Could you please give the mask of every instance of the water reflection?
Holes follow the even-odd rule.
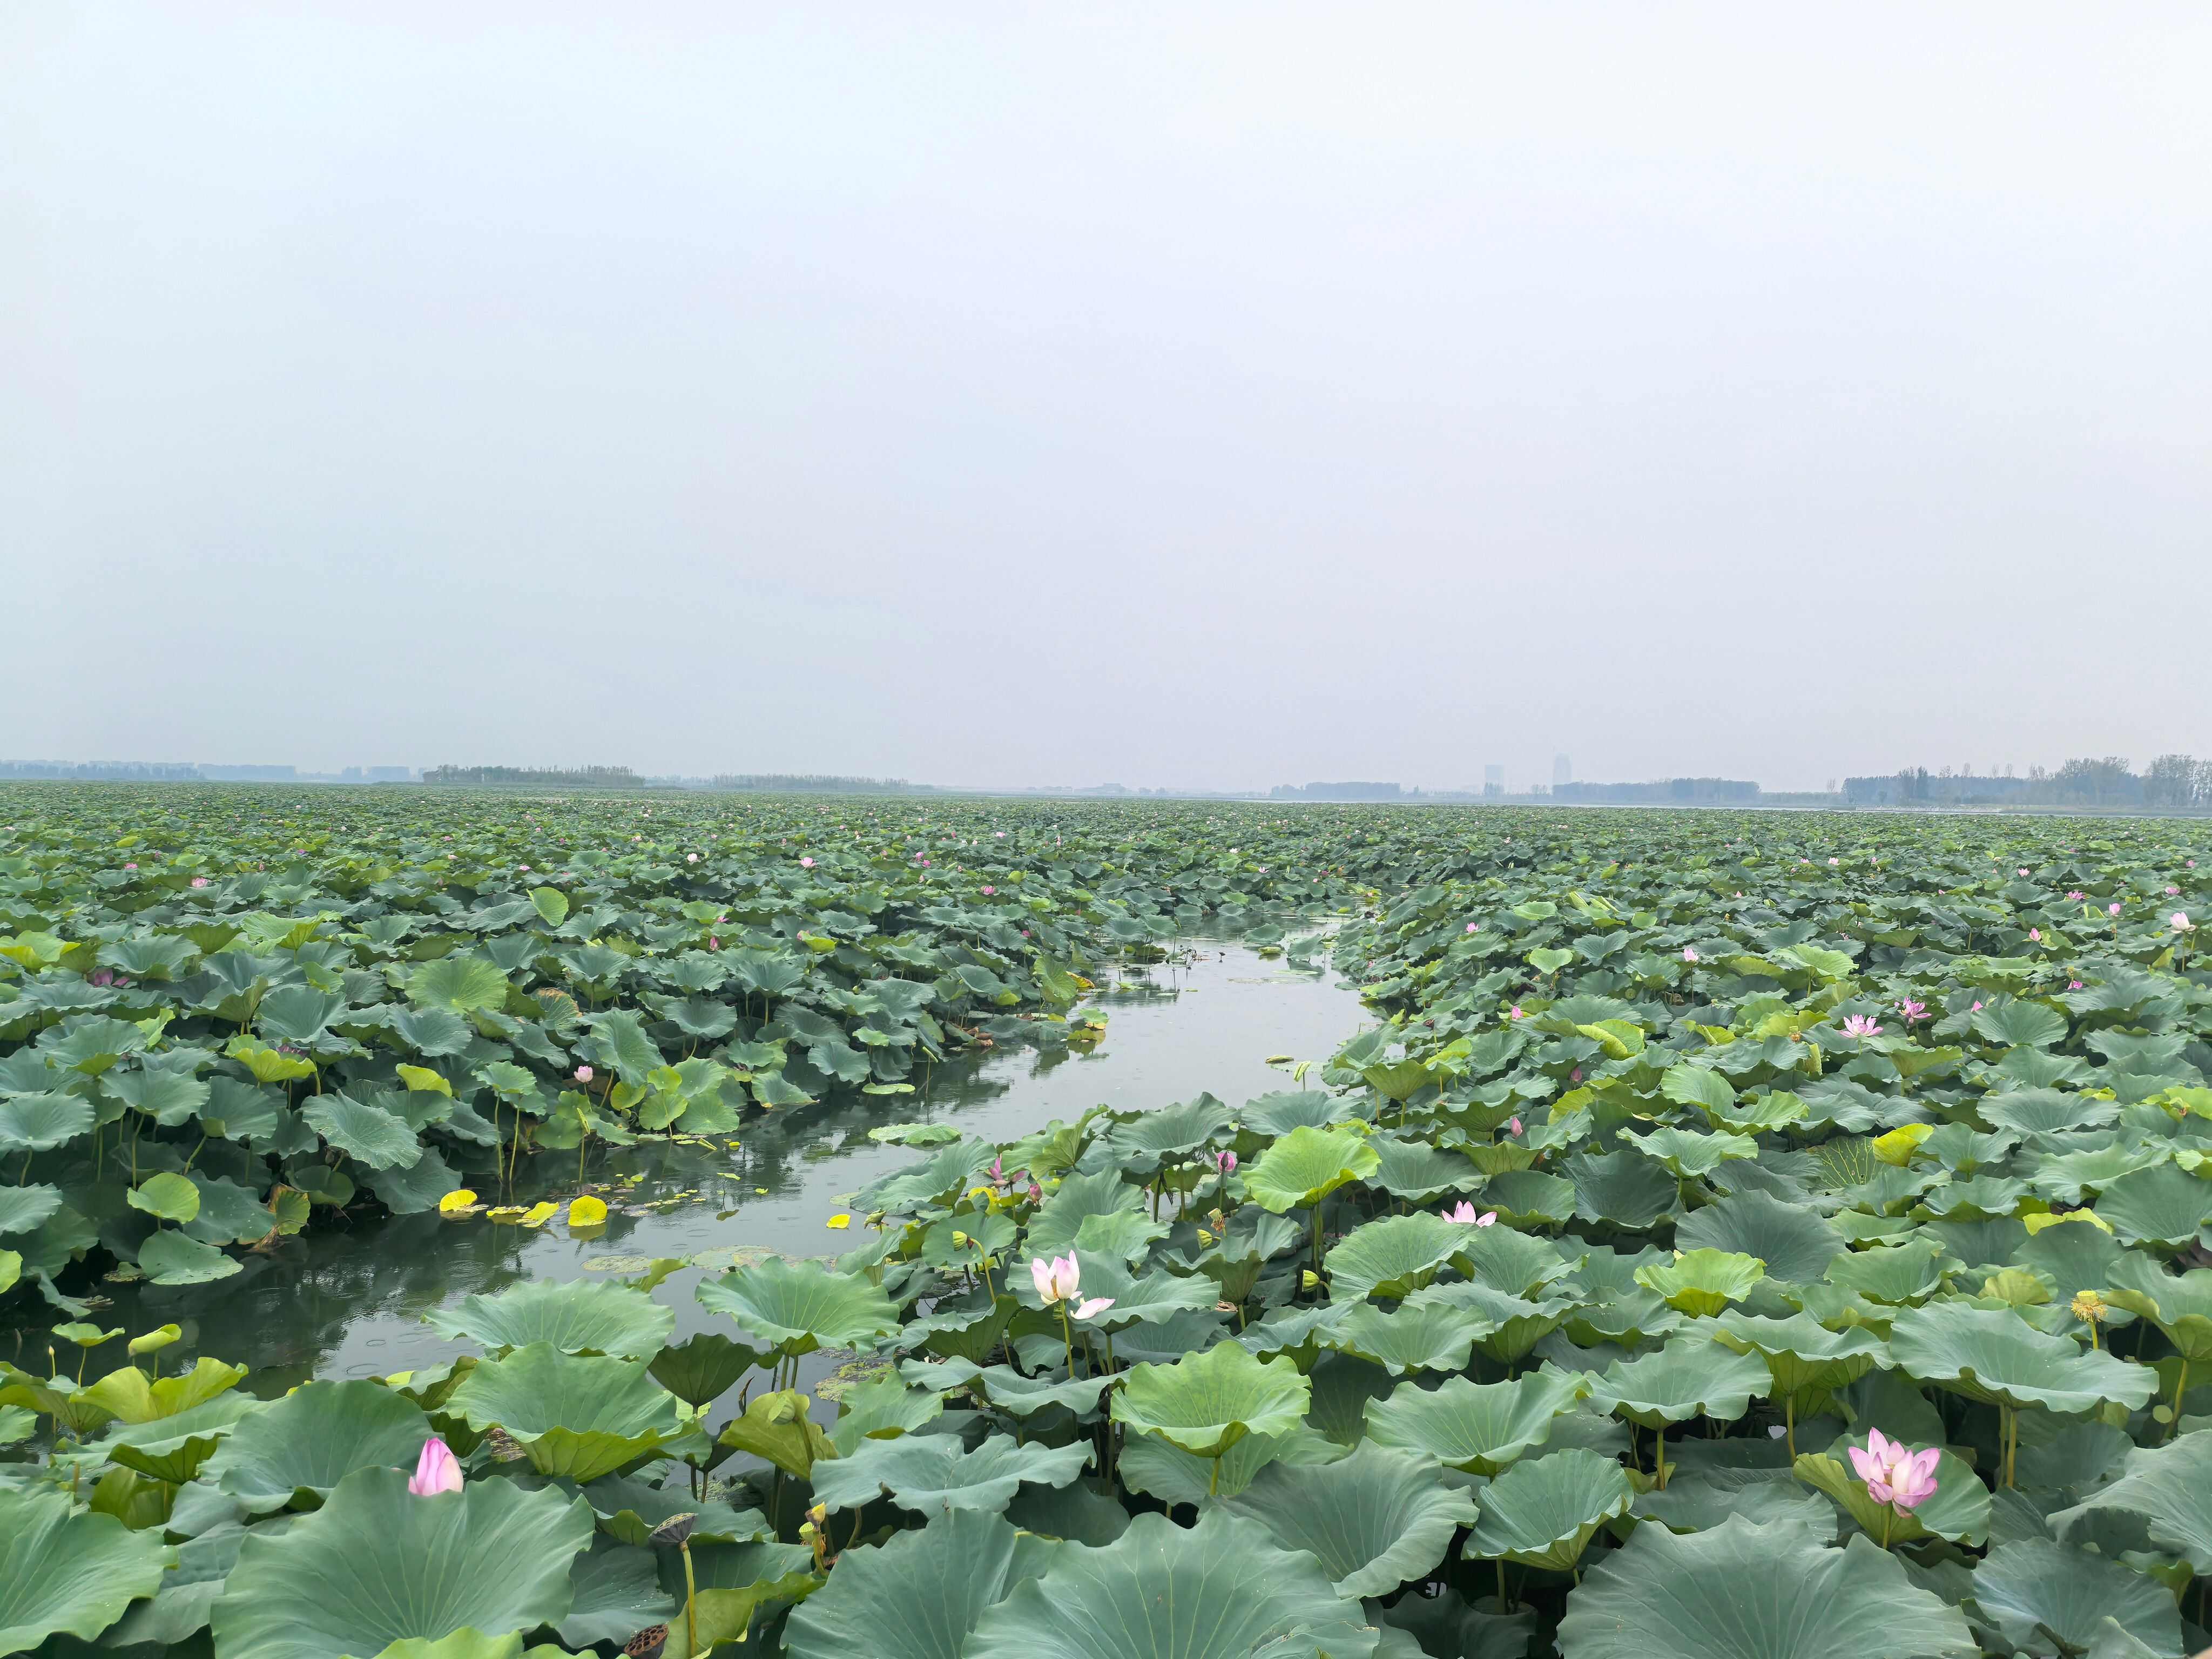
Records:
[[[94,1317],[135,1333],[173,1321],[185,1335],[166,1360],[205,1352],[252,1366],[246,1387],[272,1396],[313,1376],[362,1376],[434,1364],[470,1348],[439,1339],[421,1320],[424,1311],[471,1292],[495,1291],[526,1277],[563,1279],[629,1269],[608,1258],[647,1259],[757,1249],[799,1255],[832,1253],[857,1241],[824,1226],[841,1197],[916,1158],[915,1150],[871,1141],[867,1131],[890,1121],[944,1121],[979,1138],[1005,1141],[1102,1103],[1119,1108],[1154,1107],[1207,1090],[1232,1103],[1285,1085],[1267,1055],[1322,1056],[1353,1031],[1361,1015],[1355,994],[1330,975],[1295,971],[1234,943],[1195,941],[1188,957],[1154,968],[1124,968],[1095,1000],[1109,1015],[1108,1035],[1093,1052],[1066,1042],[1059,1027],[1033,1029],[983,1056],[937,1070],[913,1096],[880,1097],[844,1091],[816,1105],[749,1117],[741,1131],[704,1146],[656,1139],[592,1158],[587,1179],[606,1187],[608,1224],[576,1237],[556,1222],[540,1231],[476,1218],[393,1217],[312,1232],[266,1255],[249,1255],[240,1275],[207,1286],[100,1285],[115,1301]],[[575,1167],[568,1154],[543,1154],[522,1171],[516,1201],[573,1194]],[[699,1267],[673,1275],[660,1298],[677,1310],[679,1337],[718,1323],[691,1298]],[[445,1154],[465,1181],[489,1193],[497,1186],[489,1151],[469,1148]]]

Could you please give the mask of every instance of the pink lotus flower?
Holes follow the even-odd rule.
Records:
[[[2022,878],[2026,878],[2031,873],[2028,866],[2018,866],[2017,871],[2017,875]]]
[[[434,1435],[425,1440],[414,1475],[408,1481],[408,1491],[416,1497],[426,1497],[460,1492],[464,1482],[460,1466],[442,1438]]]
[[[126,871],[135,871],[139,867],[136,862],[126,862],[123,867]]]
[[[2178,896],[2180,890],[2177,885],[2167,885],[2164,890],[2166,896]]]
[[[203,876],[198,876],[191,878],[190,886],[193,889],[204,889],[210,884],[209,878]]]
[[[1575,1083],[1582,1081],[1583,1073],[1580,1067],[1575,1067],[1571,1073],[1570,1081]]]
[[[1480,923],[1471,921],[1466,924],[1465,932],[1468,933],[1473,933],[1480,931]]]
[[[2043,937],[2039,928],[2032,927],[2028,933],[2028,938],[2031,942],[2040,942]]]
[[[1980,1000],[1977,1000],[1972,1003],[1970,1012],[1977,1012],[1982,1010],[1984,1005]]]
[[[710,935],[708,947],[711,950],[720,950],[719,936]]]
[[[1927,1010],[1923,1003],[1910,999],[1904,999],[1898,1005],[1899,1011],[1909,1022],[1925,1018]]]
[[[1004,830],[994,831],[994,838],[1004,838],[1006,833]]]
[[[981,890],[981,896],[994,896],[996,890],[994,885],[983,885]]]
[[[1214,1154],[1213,1162],[1218,1173],[1224,1176],[1236,1170],[1238,1164],[1237,1154],[1232,1151],[1224,1151]]]
[[[1832,855],[1827,861],[1830,866],[1834,866],[1839,865],[1839,859]]]
[[[527,873],[531,872],[532,866],[526,864],[518,866],[520,872]]]
[[[2170,924],[2172,930],[2178,933],[2185,933],[2195,930],[2195,925],[2185,912],[2175,911],[2170,919]]]
[[[2110,903],[2107,907],[2107,914],[2113,916],[2121,915],[2122,908],[2120,902],[2116,901]]]
[[[1509,1018],[1513,1020],[1518,1020],[1524,1018],[1523,1011],[1519,1005],[1513,1005],[1510,1009]]]
[[[1033,1259],[1030,1267],[1034,1285],[1042,1304],[1050,1306],[1077,1296],[1079,1287],[1079,1264],[1071,1251],[1066,1256],[1054,1259],[1048,1263],[1042,1259]]]
[[[1700,957],[1692,946],[1686,945],[1681,951],[1681,958],[1684,962],[1694,963],[1699,961]]]
[[[2069,902],[2080,902],[2085,899],[2086,895],[2079,890],[2074,890],[2069,891],[2064,896]]]
[[[1869,1017],[1860,1015],[1853,1015],[1846,1018],[1841,1028],[1845,1035],[1857,1038],[1869,1037],[1881,1034],[1882,1028]]]
[[[595,1074],[592,1066],[580,1064],[574,1068],[574,1078],[577,1082],[587,1084],[592,1080]]]
[[[1088,1320],[1115,1305],[1115,1297],[1097,1297],[1079,1301],[1073,1310],[1073,1317],[1079,1320]]]
[[[1510,1134],[1517,1136],[1522,1133],[1522,1121],[1517,1115],[1509,1119],[1508,1128]]]
[[[2069,981],[2069,988],[2070,992],[2083,988],[2083,981],[2077,979]]]
[[[1929,1447],[1916,1453],[1901,1443],[1891,1440],[1876,1429],[1871,1431],[1867,1449],[1851,1448],[1849,1454],[1855,1470],[1866,1483],[1869,1493],[1876,1502],[1888,1504],[1899,1514],[1908,1513],[1935,1494],[1938,1485],[1935,1474],[1940,1457],[1940,1448]]]
[[[1482,1227],[1494,1224],[1497,1218],[1496,1212],[1478,1213],[1471,1203],[1462,1200],[1452,1209],[1445,1212],[1444,1218],[1456,1224]]]
[[[815,860],[810,856],[803,856],[799,861],[801,868],[812,869],[815,865]]]
[[[698,854],[695,852],[686,854],[686,860],[687,863],[696,864],[698,860]]]

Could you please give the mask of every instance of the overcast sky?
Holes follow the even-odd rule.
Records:
[[[52,3],[0,13],[0,635],[8,676],[0,757],[376,763],[606,762],[654,771],[836,771],[945,781],[1241,787],[1314,779],[1547,780],[1559,750],[1584,779],[1715,773],[1802,787],[1853,772],[2212,748],[2212,12],[2203,6],[882,6]]]

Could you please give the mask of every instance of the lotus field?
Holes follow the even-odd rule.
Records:
[[[2195,930],[2212,890],[2212,836],[2190,823],[1831,816],[21,786],[0,795],[0,1654],[211,1649],[216,1659],[469,1659],[727,1651],[817,1659],[1823,1659],[1989,1654],[2172,1659],[2212,1643],[2212,989]],[[859,1101],[913,1157],[822,1215],[824,1256],[757,1255],[673,1304],[671,1259],[617,1280],[526,1280],[429,1316],[470,1352],[435,1368],[275,1387],[187,1334],[104,1321],[142,1287],[212,1308],[244,1263],[398,1212],[592,1236],[610,1179],[653,1137],[739,1145],[760,1118]],[[1201,934],[1331,955],[1370,1018],[1281,1062],[1279,1090],[1233,1103],[1200,1091],[986,1144],[933,1112],[931,1075],[988,1046],[1097,1042],[1097,982]]]

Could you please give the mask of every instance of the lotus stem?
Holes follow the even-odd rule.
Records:
[[[1785,1421],[1785,1442],[1789,1455],[1794,1463],[1796,1456],[1794,1433],[1794,1395],[1784,1395]]]
[[[2189,1359],[2185,1356],[2181,1360],[2172,1399],[2171,1419],[2167,1425],[2165,1439],[2171,1440],[2177,1431],[2181,1414],[2183,1398],[2186,1389],[2190,1367]]]
[[[697,1652],[696,1615],[696,1580],[688,1538],[679,1544],[686,1583],[685,1616],[687,1637],[687,1655],[695,1659]]]

